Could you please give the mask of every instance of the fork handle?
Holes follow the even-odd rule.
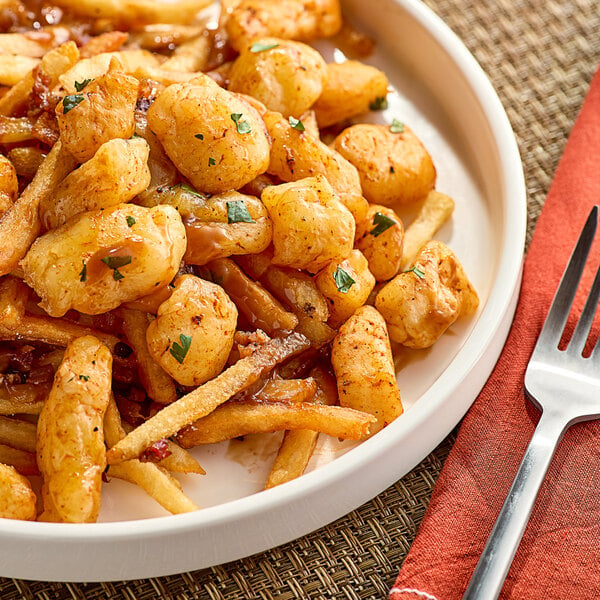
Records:
[[[531,514],[538,493],[558,444],[568,426],[564,416],[543,412],[525,453],[507,497],[503,505],[462,600],[495,600],[499,595]]]

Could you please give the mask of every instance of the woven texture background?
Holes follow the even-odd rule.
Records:
[[[61,584],[0,579],[0,599],[11,600],[40,598],[46,600],[124,598],[134,600],[165,598],[177,600],[200,599],[221,600],[253,598],[286,600],[311,598],[316,600],[329,598],[354,600],[385,598],[415,535],[437,477],[454,439],[453,434],[410,473],[370,502],[329,526],[296,541],[259,555],[217,567],[182,575],[130,582],[83,584]],[[523,159],[529,194],[529,236],[540,211],[568,135],[600,58],[600,14],[596,0],[425,0],[427,5],[455,31],[474,55],[490,78],[504,105],[515,130]]]

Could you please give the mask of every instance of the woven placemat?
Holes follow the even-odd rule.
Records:
[[[268,552],[228,564],[183,575],[116,583],[62,584],[0,579],[0,599],[12,600],[41,598],[45,600],[124,598],[134,600],[147,600],[156,598],[221,600],[255,598],[267,600],[318,599],[330,598],[356,600],[385,598],[414,537],[429,500],[434,484],[454,439],[453,433],[429,456],[411,472],[376,498],[345,517],[312,534]],[[458,34],[488,74],[504,105],[515,130],[523,159],[529,193],[529,237],[537,219],[568,135],[600,57],[600,15],[596,0],[425,0],[427,4]]]

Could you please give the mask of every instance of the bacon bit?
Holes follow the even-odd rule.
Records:
[[[163,459],[166,458],[172,454],[168,447],[168,440],[163,438],[154,443],[143,452],[140,456],[140,462],[158,462]]]

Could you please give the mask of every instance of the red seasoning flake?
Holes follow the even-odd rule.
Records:
[[[163,459],[171,455],[171,452],[168,448],[168,440],[163,438],[154,443],[143,452],[140,456],[140,462],[158,462]]]

